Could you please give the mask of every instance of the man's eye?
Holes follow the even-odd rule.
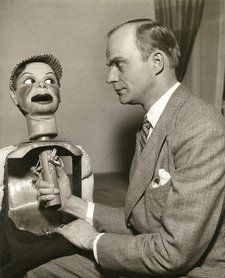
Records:
[[[47,84],[51,84],[49,85],[54,84],[55,84],[55,80],[54,80],[50,78],[46,79],[44,82]]]
[[[124,71],[125,68],[125,64],[122,62],[118,61],[116,64],[118,68],[120,71]]]
[[[29,78],[25,80],[24,79],[24,84],[28,84],[29,85],[35,83],[35,80],[33,78]]]

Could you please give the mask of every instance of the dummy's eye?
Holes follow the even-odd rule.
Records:
[[[24,84],[28,84],[29,85],[35,83],[35,80],[33,78],[29,78],[25,80],[24,79]]]
[[[51,78],[46,79],[44,82],[47,84],[51,84],[49,85],[54,84],[55,84],[55,80]]]

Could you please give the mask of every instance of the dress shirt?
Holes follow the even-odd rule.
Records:
[[[148,138],[147,138],[148,140],[153,130],[166,106],[170,98],[174,92],[178,87],[180,84],[180,82],[176,82],[166,93],[153,104],[149,110],[146,115],[148,119],[151,124],[151,127],[149,131]]]
[[[174,92],[178,87],[180,84],[180,82],[176,82],[165,94],[154,103],[146,114],[148,119],[151,124],[151,127],[149,131],[148,138],[147,138],[148,140],[153,130],[165,108],[169,100]],[[85,220],[93,226],[94,205],[94,203],[90,202],[87,202],[88,204],[87,212]],[[100,233],[95,239],[93,243],[93,253],[96,261],[98,262],[97,249],[97,245],[99,238],[105,233]]]
[[[91,201],[87,201],[88,206],[87,209],[85,220],[87,222],[92,226],[93,226],[93,222],[94,208],[94,203]]]

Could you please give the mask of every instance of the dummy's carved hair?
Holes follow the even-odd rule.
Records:
[[[55,74],[59,85],[60,87],[60,80],[62,76],[62,68],[58,59],[56,58],[51,54],[37,54],[39,55],[34,55],[25,59],[24,59],[17,64],[14,68],[12,72],[10,77],[9,84],[10,90],[15,91],[16,89],[16,82],[19,76],[25,68],[27,64],[34,62],[42,62],[47,64],[51,67]]]

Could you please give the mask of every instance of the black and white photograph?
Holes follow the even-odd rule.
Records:
[[[225,278],[225,0],[0,0],[0,211],[0,278],[139,278],[143,277],[198,278]]]

